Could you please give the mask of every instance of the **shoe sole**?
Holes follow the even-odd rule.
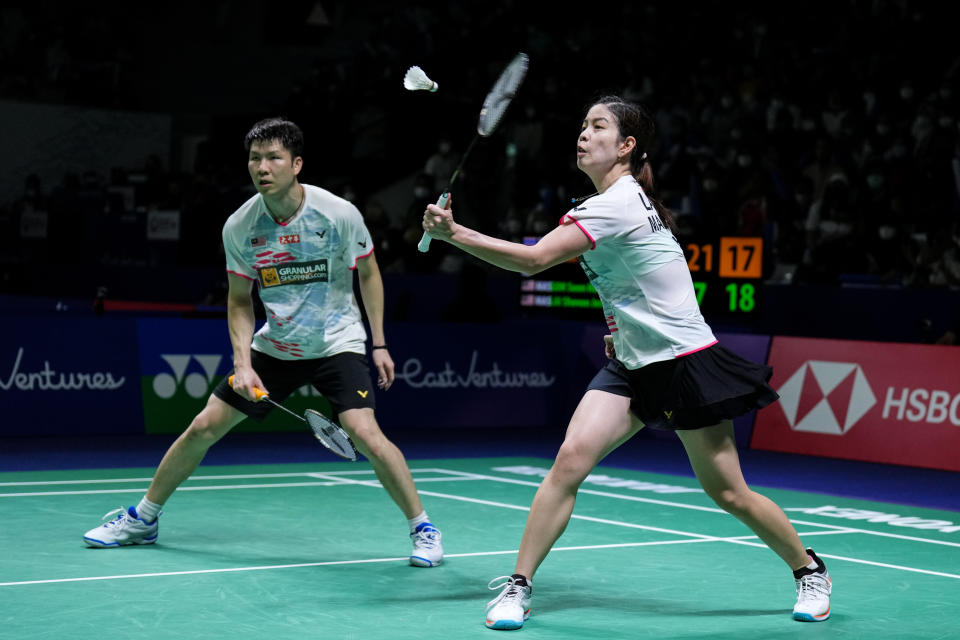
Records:
[[[798,621],[809,622],[814,622],[823,621],[829,618],[831,612],[829,608],[824,614],[816,615],[807,613],[795,612],[793,614],[793,619]]]
[[[157,536],[140,540],[123,543],[116,542],[108,543],[84,536],[83,539],[89,546],[97,548],[116,548],[121,546],[154,544],[157,540]]]
[[[525,621],[529,619],[530,613],[529,608],[524,614],[523,619],[519,621],[510,619],[492,620],[486,618],[485,623],[486,627],[495,630],[514,630],[522,628]]]
[[[410,556],[409,561],[410,565],[419,567],[428,568],[440,565],[442,563],[442,559],[435,562],[432,562],[428,559],[418,556]]]

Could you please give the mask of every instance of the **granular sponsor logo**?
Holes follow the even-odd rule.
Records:
[[[328,263],[327,258],[315,261],[300,263],[293,263],[281,266],[261,267],[259,271],[261,286],[270,287],[291,284],[304,284],[312,282],[328,282]]]
[[[300,234],[292,234],[290,235],[280,235],[279,240],[280,244],[294,244],[300,242]]]
[[[781,406],[791,428],[796,431],[814,432],[826,434],[843,435],[875,405],[877,400],[859,364],[811,360],[803,363],[799,368],[778,390]]]

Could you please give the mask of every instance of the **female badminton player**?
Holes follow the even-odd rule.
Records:
[[[579,486],[599,461],[645,426],[676,430],[701,486],[718,505],[742,521],[792,569],[798,594],[792,617],[814,622],[828,618],[831,583],[826,567],[811,549],[806,549],[783,511],[771,500],[751,490],[741,475],[731,419],[774,402],[779,397],[768,384],[772,369],[744,360],[720,345],[700,313],[686,260],[673,232],[673,214],[654,198],[652,171],[646,150],[654,131],[653,121],[643,108],[612,95],[597,100],[585,114],[576,148],[578,166],[592,181],[597,193],[576,205],[536,245],[528,246],[486,236],[455,222],[452,209],[428,205],[421,223],[425,232],[487,262],[507,270],[533,274],[576,257],[599,294],[610,333],[605,339],[608,362],[593,378],[569,422],[564,441],[531,506],[513,575],[491,580],[490,588],[501,592],[487,605],[486,626],[495,629],[518,629],[529,616],[533,576],[570,519]]]

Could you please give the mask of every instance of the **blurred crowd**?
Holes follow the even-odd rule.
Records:
[[[316,24],[309,33],[338,54],[317,56],[293,85],[280,88],[280,110],[307,131],[307,181],[331,189],[358,204],[377,243],[380,267],[388,272],[459,272],[465,258],[442,248],[424,255],[415,251],[422,211],[446,186],[473,134],[480,101],[501,68],[520,49],[531,55],[530,75],[496,134],[476,144],[453,190],[456,216],[483,231],[514,240],[539,237],[552,228],[574,199],[593,191],[575,166],[574,149],[584,108],[599,94],[616,93],[647,106],[659,128],[649,154],[660,199],[678,214],[681,241],[709,241],[726,234],[764,237],[766,279],[782,283],[849,284],[960,288],[960,60],[936,45],[952,38],[951,23],[929,7],[905,1],[872,0],[747,9],[726,3],[699,3],[694,7],[654,2],[606,8],[600,15],[551,16],[511,0],[483,10],[421,2],[391,3],[298,3]],[[60,185],[29,177],[20,196],[0,204],[8,233],[21,233],[31,211],[48,211],[49,232],[43,241],[25,242],[12,260],[29,260],[50,251],[65,260],[111,264],[221,266],[223,254],[212,250],[225,217],[253,193],[236,153],[237,138],[219,144],[213,139],[194,165],[173,170],[157,158],[107,174],[66,175]],[[55,37],[13,37],[7,19],[0,61],[7,70],[0,83],[4,98],[143,109],[121,80],[137,63],[136,44],[127,36],[105,46],[103,38],[69,37],[69,30],[51,29]],[[125,217],[130,229],[140,229],[135,211],[180,210],[180,239],[174,248],[111,242]],[[442,86],[438,94],[397,95],[399,65],[422,64]],[[41,19],[39,14],[21,10],[20,20]]]

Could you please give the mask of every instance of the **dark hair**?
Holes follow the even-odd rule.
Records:
[[[660,202],[656,195],[651,165],[647,156],[647,150],[650,146],[655,132],[655,122],[648,112],[641,106],[615,95],[600,96],[592,105],[602,104],[607,107],[615,117],[621,139],[631,136],[635,138],[636,145],[630,156],[630,171],[640,184],[656,210],[663,224],[676,235],[677,229],[674,213]]]
[[[255,123],[243,140],[245,148],[248,152],[253,142],[265,142],[278,141],[290,152],[291,158],[302,157],[304,144],[302,130],[294,123],[279,117],[265,119]]]

